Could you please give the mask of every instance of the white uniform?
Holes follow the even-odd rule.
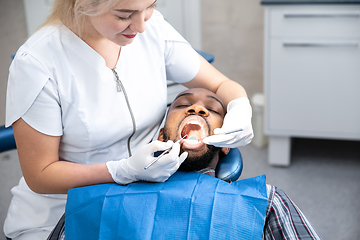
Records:
[[[112,70],[107,67],[103,58],[73,33],[64,26],[43,28],[34,34],[18,51],[10,68],[7,96],[7,106],[6,125],[10,126],[16,119],[22,118],[35,129],[45,134],[53,136],[61,136],[59,155],[61,159],[82,164],[95,164],[129,157],[128,142],[135,124],[136,132],[130,140],[131,152],[136,152],[138,148],[150,142],[157,131],[165,113],[167,93],[166,79],[181,83],[189,81],[196,76],[200,67],[199,57],[191,47],[163,18],[161,14],[156,11],[147,23],[145,33],[138,34],[132,43],[121,48],[121,52],[115,69],[123,86],[122,92],[118,92],[116,78]],[[27,240],[31,233],[41,236],[40,232],[49,233],[63,214],[67,195],[39,195],[31,191],[22,177],[18,186],[12,189],[13,197],[4,226],[5,235],[12,238],[23,235]]]

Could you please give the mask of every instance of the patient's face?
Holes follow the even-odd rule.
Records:
[[[190,89],[178,95],[178,96],[170,107],[164,128],[160,140],[166,141],[169,140],[177,141],[179,139],[185,137],[181,142],[181,151],[187,151],[189,154],[187,160],[181,165],[180,170],[191,171],[196,171],[208,166],[209,162],[213,159],[215,155],[219,153],[219,148],[209,145],[204,144],[202,139],[213,134],[214,129],[222,126],[224,115],[225,117],[225,109],[221,100],[213,93],[205,89],[199,89]]]

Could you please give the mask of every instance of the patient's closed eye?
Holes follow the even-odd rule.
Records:
[[[209,111],[217,114],[221,115],[219,111],[215,109],[211,108],[207,108]]]
[[[185,108],[191,106],[190,104],[180,104],[175,106],[177,108]]]

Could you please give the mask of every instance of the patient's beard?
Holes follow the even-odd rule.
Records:
[[[194,157],[191,156],[191,150],[189,151],[188,149],[189,155],[186,159],[180,166],[178,170],[180,171],[191,172],[198,171],[208,167],[210,163],[219,153],[220,149],[213,146],[208,146],[207,150],[204,154],[200,156]]]
[[[208,167],[211,161],[219,154],[220,150],[221,149],[211,145],[206,145],[207,149],[205,153],[200,156],[191,156],[193,151],[195,153],[197,152],[194,150],[186,150],[189,154],[185,161],[181,164],[178,170],[180,171],[189,172],[193,172],[201,170]],[[166,129],[164,127],[163,132],[163,138],[165,141],[169,140],[169,136],[167,133]]]

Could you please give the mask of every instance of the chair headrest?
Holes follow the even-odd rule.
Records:
[[[243,168],[243,163],[242,156],[238,148],[232,148],[227,155],[220,159],[217,166],[215,170],[215,173],[216,177],[225,181],[230,182],[236,181],[240,176],[242,172]]]

